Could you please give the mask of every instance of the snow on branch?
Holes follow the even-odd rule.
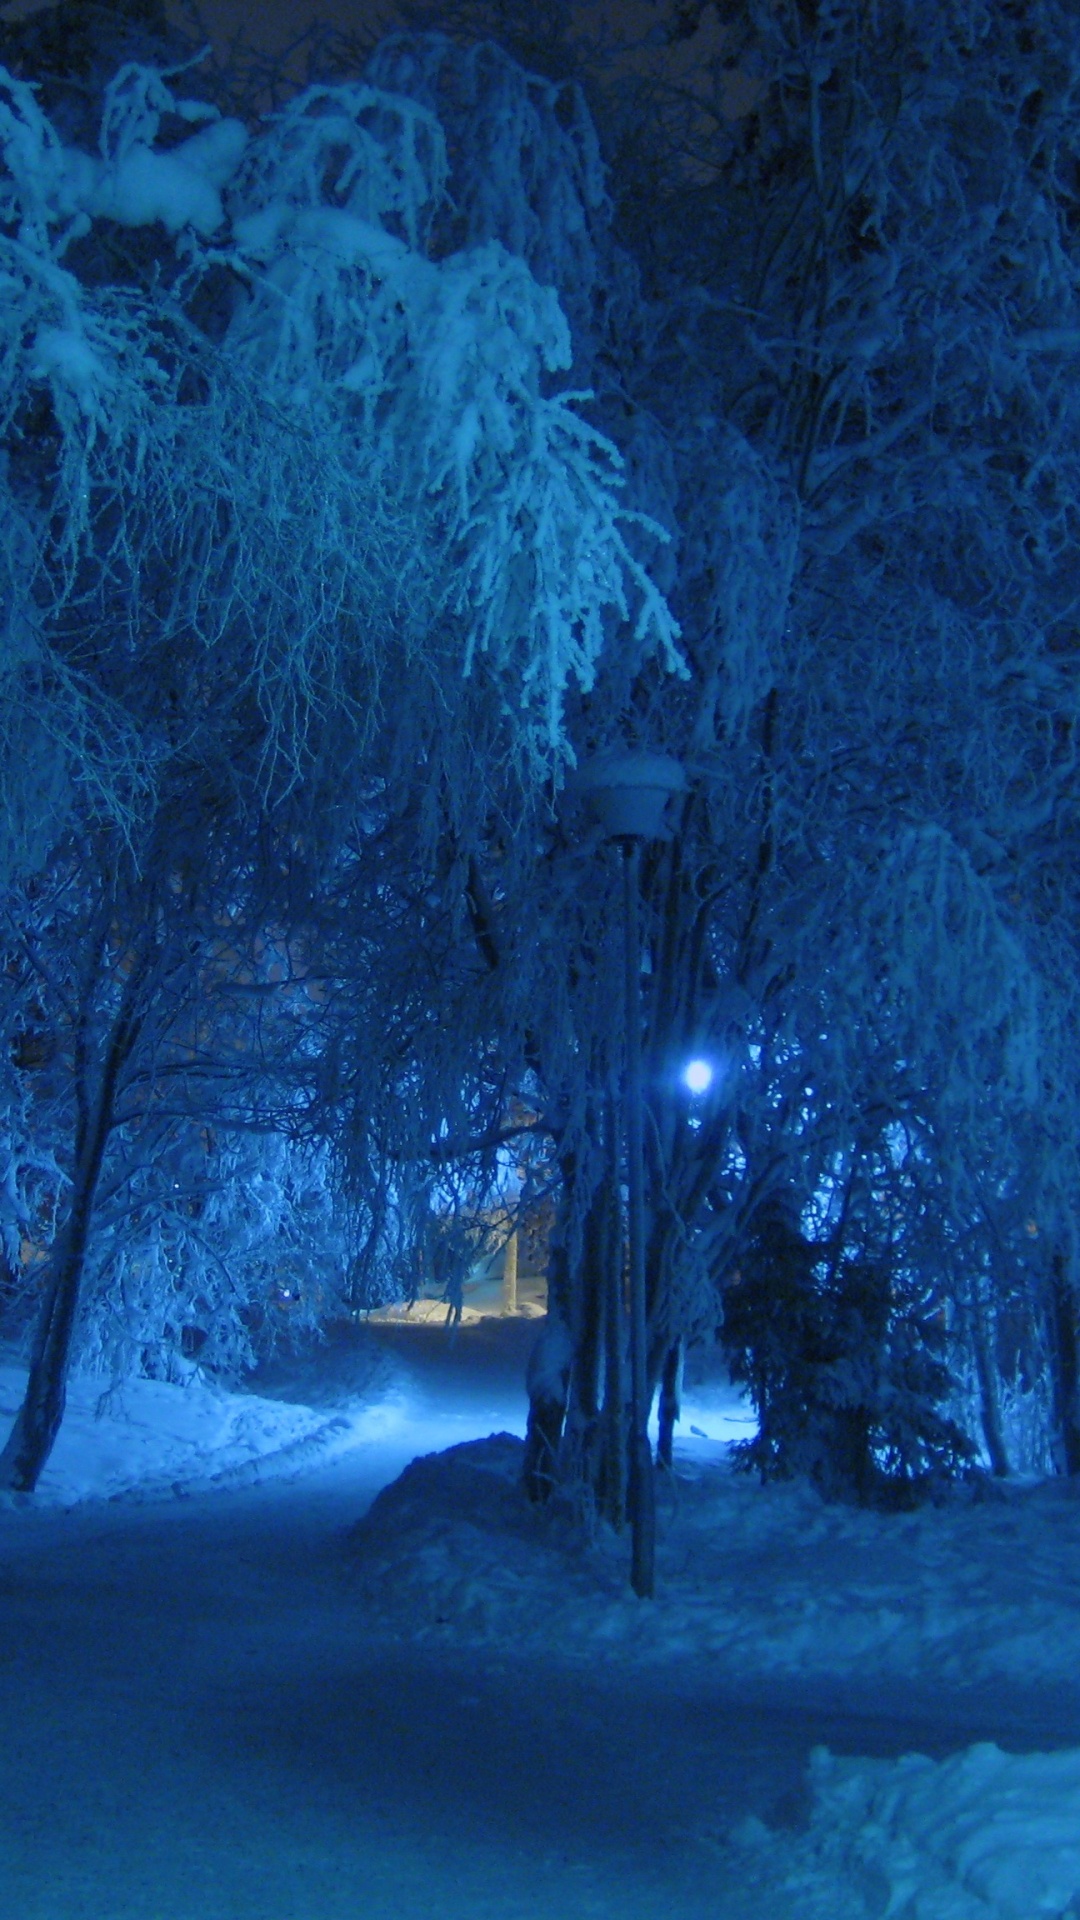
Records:
[[[542,285],[554,285],[571,311],[589,298],[608,262],[605,256],[611,211],[599,139],[579,87],[573,82],[555,82],[525,70],[491,40],[462,46],[441,33],[397,33],[383,39],[366,69],[373,84],[416,98],[438,116],[447,133],[453,162],[453,224],[457,246],[473,247],[495,239],[526,264]]]
[[[28,85],[0,71],[0,431],[20,454],[0,478],[11,525],[22,528],[16,601],[45,681],[76,699],[46,723],[102,794],[110,789],[108,765],[85,766],[86,744],[110,729],[78,711],[87,642],[77,671],[56,644],[57,621],[141,657],[149,646],[187,643],[228,653],[230,685],[252,685],[267,723],[266,765],[301,765],[313,711],[348,696],[359,711],[356,673],[379,674],[379,619],[409,659],[455,656],[445,671],[484,682],[526,767],[567,755],[561,701],[571,680],[587,687],[618,625],[676,669],[676,622],[638,556],[638,531],[664,536],[622,506],[620,454],[582,415],[583,395],[557,389],[572,360],[570,330],[556,293],[496,238],[439,257],[432,230],[448,191],[446,138],[435,114],[420,101],[367,83],[310,87],[252,131],[173,91],[168,73],[129,63],[106,88],[98,154],[64,146]],[[114,225],[148,229],[137,283],[115,272]],[[603,188],[577,128],[577,191],[595,213]],[[231,310],[211,338],[192,317],[204,289],[221,306],[223,284]],[[148,744],[141,774],[123,773],[129,794],[150,777],[158,745]],[[443,683],[440,706],[458,697]]]
[[[1043,1046],[1039,982],[1017,935],[1004,923],[992,885],[977,873],[967,853],[944,827],[927,822],[901,828],[881,861],[859,915],[863,952],[876,952],[882,1013],[909,1030],[908,1055],[921,1058],[939,1078],[945,1111],[959,1100],[979,1100],[988,1083],[1020,1108],[1033,1106],[1039,1095]]]
[[[413,101],[364,84],[310,86],[262,125],[253,140],[236,183],[234,235],[245,252],[268,254],[296,217],[315,208],[324,208],[395,234],[411,248],[423,247],[446,190],[447,162],[443,132],[434,116]]]
[[[623,536],[631,519],[662,539],[662,529],[621,509],[619,454],[576,410],[589,395],[549,391],[550,378],[571,365],[570,329],[553,289],[540,286],[524,262],[495,240],[434,260],[416,242],[444,186],[437,127],[415,102],[361,88],[312,89],[256,141],[241,177],[234,217],[235,260],[250,276],[250,300],[234,321],[230,344],[284,406],[302,405],[354,440],[357,461],[374,462],[381,488],[402,503],[422,503],[425,539],[436,557],[443,602],[461,622],[463,671],[473,672],[482,653],[521,715],[526,757],[562,751],[561,698],[570,679],[587,688],[614,621],[633,625],[633,644],[677,668],[676,622]],[[415,157],[428,134],[430,165],[411,172],[402,160],[390,172],[394,191],[364,183],[350,160],[327,194],[325,164],[312,165],[311,154],[345,150],[347,119],[391,125],[401,116],[394,150]],[[412,199],[397,188],[409,180]]]
[[[702,694],[695,731],[696,748],[706,750],[719,739],[731,741],[744,737],[751,718],[778,671],[778,648],[788,614],[799,553],[800,513],[794,491],[740,433],[711,414],[699,414],[680,435],[678,454],[684,496],[680,501],[682,591],[686,600]],[[715,476],[709,489],[700,487],[700,474],[708,469]]]
[[[5,173],[0,179],[0,220],[18,223],[19,236],[39,250],[60,254],[71,239],[87,233],[93,219],[106,217],[134,227],[159,221],[173,235],[188,227],[205,236],[219,229],[224,218],[219,191],[231,175],[248,141],[241,122],[222,118],[211,105],[175,97],[160,72],[131,62],[121,68],[105,91],[98,156],[65,146],[38,106],[33,87],[0,69],[0,145],[3,149]],[[167,114],[186,122],[203,121],[197,133],[163,151],[157,145],[162,120]],[[65,232],[49,241],[49,230],[66,224]]]
[[[523,264],[495,243],[442,262],[428,284],[431,296],[416,312],[411,374],[401,386],[402,409],[387,463],[430,498],[452,588],[451,604],[465,624],[465,672],[472,671],[482,651],[517,684],[539,754],[559,740],[562,696],[569,680],[590,687],[613,620],[632,625],[635,648],[659,651],[668,666],[679,671],[675,621],[623,536],[630,521],[665,539],[658,524],[620,509],[621,463],[617,448],[582,419],[574,404],[589,395],[545,392],[542,376],[568,364],[569,332],[553,291],[539,288]]]

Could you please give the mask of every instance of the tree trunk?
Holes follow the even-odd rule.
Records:
[[[580,1263],[575,1273],[569,1306],[572,1353],[567,1411],[560,1455],[560,1478],[592,1507],[596,1500],[602,1448],[599,1413],[605,1310],[604,1276],[607,1197],[603,1180],[590,1198],[582,1228]]]
[[[10,1491],[33,1493],[52,1449],[64,1415],[71,1345],[86,1250],[90,1218],[100,1158],[96,1167],[88,1168],[80,1183],[56,1258],[55,1271],[49,1285],[36,1334],[25,1395],[0,1458],[0,1486]]]
[[[1080,1355],[1078,1351],[1077,1300],[1067,1272],[1064,1253],[1057,1251],[1053,1255],[1051,1284],[1053,1397],[1059,1470],[1070,1476],[1080,1475]]]
[[[1001,1419],[998,1373],[981,1285],[977,1275],[972,1282],[969,1301],[971,1316],[972,1344],[979,1390],[980,1420],[993,1475],[999,1478],[1008,1478],[1010,1468]]]
[[[118,1078],[141,1030],[141,1018],[136,1011],[148,967],[145,953],[127,974],[120,1005],[107,1038],[99,1077],[93,1073],[87,1036],[88,1020],[81,1023],[75,1035],[77,1121],[70,1211],[55,1252],[55,1269],[47,1290],[34,1343],[25,1395],[0,1459],[0,1487],[17,1492],[33,1493],[51,1452],[64,1414],[72,1339],[92,1218],[105,1149],[113,1124]]]
[[[526,1380],[529,1402],[523,1471],[523,1481],[529,1499],[538,1504],[546,1503],[557,1484],[560,1448],[565,1417],[572,1353],[570,1334],[556,1307],[549,1301],[548,1313],[529,1360]]]
[[[518,1234],[516,1229],[512,1229],[509,1233],[504,1247],[502,1273],[502,1313],[516,1316],[518,1303],[517,1285],[518,1281]]]
[[[567,1242],[567,1221],[574,1202],[575,1160],[569,1153],[563,1159],[562,1217],[550,1250],[547,1269],[547,1313],[529,1359],[526,1380],[529,1403],[522,1478],[529,1498],[536,1503],[547,1502],[557,1481],[561,1440],[566,1416],[573,1348],[570,1328],[573,1324],[570,1264]]]
[[[670,1470],[673,1465],[673,1443],[674,1429],[680,1415],[684,1349],[682,1340],[677,1340],[667,1351],[662,1368],[658,1414],[659,1425],[658,1458],[660,1464]]]

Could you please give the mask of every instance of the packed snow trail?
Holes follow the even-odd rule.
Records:
[[[596,1661],[540,1630],[479,1645],[466,1634],[391,1636],[365,1608],[352,1551],[356,1518],[416,1451],[469,1437],[499,1428],[521,1429],[520,1369],[501,1374],[492,1348],[418,1341],[403,1372],[403,1333],[382,1336],[397,1369],[381,1430],[369,1407],[363,1438],[294,1477],[159,1500],[11,1509],[0,1515],[0,1619],[6,1671],[0,1701],[0,1914],[19,1920],[368,1920],[671,1920],[857,1920],[885,1911],[908,1838],[888,1839],[895,1770],[815,1762],[826,1824],[805,1834],[812,1749],[888,1760],[915,1749],[938,1760],[993,1739],[1017,1749],[1080,1746],[1077,1686],[982,1688],[958,1696],[849,1671],[840,1677],[741,1674],[714,1660]],[[947,1889],[921,1920],[968,1920],[1011,1911]],[[853,1791],[859,1820],[884,1836],[876,1854],[849,1833]],[[994,1765],[975,1756],[964,1778],[991,1781]],[[904,1779],[915,1813],[920,1779]],[[542,1583],[525,1599],[544,1609]]]

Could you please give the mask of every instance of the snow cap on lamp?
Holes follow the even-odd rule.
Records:
[[[611,839],[632,838],[653,839],[667,837],[664,817],[670,794],[686,790],[686,777],[680,762],[668,754],[642,750],[613,750],[599,754],[582,765],[574,783]]]

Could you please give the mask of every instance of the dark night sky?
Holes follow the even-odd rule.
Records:
[[[249,43],[268,52],[278,51],[296,37],[306,24],[317,19],[343,29],[362,29],[365,34],[393,28],[397,15],[395,0],[256,0],[199,0],[199,10],[220,45],[242,30]],[[580,0],[578,14],[589,35],[602,35],[629,47],[651,35],[673,6],[670,0]],[[707,88],[706,61],[716,46],[718,30],[714,22],[706,22],[693,37],[665,48],[639,46],[624,56],[630,65],[647,66],[677,84],[688,85],[698,91]],[[64,0],[9,0],[0,7],[0,21],[22,18],[47,6],[64,6]],[[167,0],[167,11],[180,22],[191,22],[182,0]]]

